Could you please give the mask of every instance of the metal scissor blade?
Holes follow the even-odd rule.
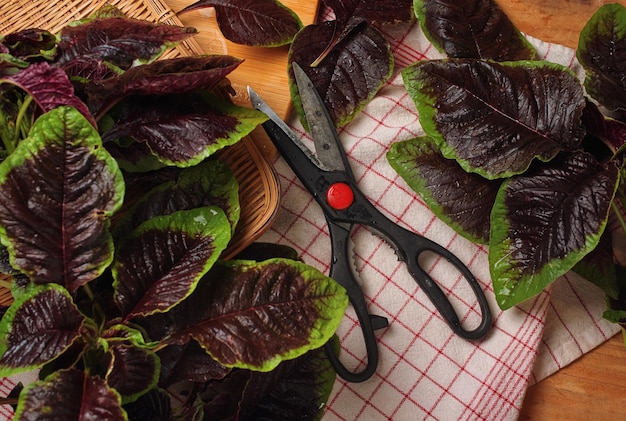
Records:
[[[322,163],[324,167],[332,171],[345,171],[351,175],[351,171],[335,127],[333,122],[323,102],[312,81],[300,66],[295,61],[292,65],[302,104],[311,135],[313,139],[318,159]]]
[[[299,147],[309,160],[322,169],[324,166],[308,147],[306,147],[293,131],[275,112],[249,85],[247,88],[251,103],[254,108],[262,112],[270,118],[289,138],[293,143]]]

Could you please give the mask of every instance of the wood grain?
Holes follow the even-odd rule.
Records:
[[[513,22],[522,32],[547,42],[556,43],[573,48],[577,47],[580,30],[597,9],[604,4],[615,3],[626,5],[626,0],[614,0],[610,1],[604,0],[496,0],[501,7]]]
[[[526,395],[520,416],[520,420],[565,420],[569,421],[604,420],[620,420],[626,418],[626,350],[622,334],[619,333],[608,341],[554,374],[529,388]]]
[[[613,338],[558,372],[529,388],[519,419],[530,420],[603,420],[624,419],[626,415],[626,348],[620,333]],[[245,92],[245,86],[249,84],[266,99],[271,106],[284,115],[289,111],[290,101],[286,79],[286,58],[287,48],[263,49],[237,46],[222,39],[212,18],[195,12],[179,16],[185,25],[193,26],[199,29],[198,41],[206,52],[227,53],[247,60],[230,78],[240,92]],[[500,6],[519,29],[526,34],[550,42],[576,48],[580,31],[588,20],[601,5],[616,1],[590,0],[496,0]],[[317,3],[306,0],[283,0],[284,4],[296,11],[305,24],[313,22],[317,12]],[[190,0],[164,0],[176,12],[189,4]],[[270,146],[264,145],[266,153],[271,156],[274,152]],[[241,94],[240,101],[246,102],[245,94]],[[626,0],[618,0],[617,2],[626,6]]]

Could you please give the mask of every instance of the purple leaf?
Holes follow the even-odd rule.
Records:
[[[302,23],[296,14],[278,1],[272,0],[201,0],[184,8],[181,13],[208,7],[214,7],[219,28],[226,39],[239,44],[254,46],[274,47],[289,44],[295,35],[302,28]]]
[[[191,296],[169,312],[170,320],[167,326],[169,342],[181,344],[186,343],[190,337],[198,341],[207,352],[221,364],[227,367],[249,368],[262,371],[273,369],[281,360],[294,358],[322,345],[331,337],[343,315],[347,301],[345,290],[333,281],[312,268],[301,263],[280,259],[274,259],[259,263],[241,261],[221,264],[208,273]]]
[[[499,61],[510,61],[530,59],[537,59],[537,54],[534,48],[511,22],[507,16],[494,0],[415,0],[415,9],[424,33],[439,50],[445,52],[450,58],[465,58],[488,59]]]
[[[392,74],[393,68],[393,59],[389,45],[381,33],[369,25],[362,25],[340,44],[332,50],[318,66],[312,68],[308,64],[320,54],[332,39],[335,30],[333,22],[327,22],[316,25],[309,25],[299,32],[291,47],[289,61],[298,63],[308,75],[322,98],[336,126],[343,126],[355,116],[375,95]],[[292,70],[290,69],[290,86],[295,107],[299,115],[303,116],[302,106],[297,91]]]
[[[136,98],[125,103],[112,129],[103,135],[103,141],[107,143],[107,147],[123,166],[131,168],[137,167],[141,169],[140,165],[147,155],[152,155],[161,162],[171,166],[187,167],[195,165],[224,147],[234,144],[249,133],[268,117],[252,108],[239,107],[229,102],[215,97],[189,94],[169,97],[156,97]],[[136,141],[132,144],[125,147],[110,144],[111,140],[127,137]]]
[[[24,30],[5,35],[0,41],[0,45],[6,48],[6,52],[19,59],[30,61],[38,61],[48,59],[52,59],[56,50],[56,37],[48,31],[34,28],[29,28]],[[1,53],[3,48],[0,48]]]
[[[143,224],[128,237],[116,251],[117,256],[112,268],[114,277],[115,300],[123,315],[129,318],[167,311],[193,292],[199,280],[209,269],[226,247],[230,238],[230,225],[221,209],[213,207],[205,207],[152,218]]]
[[[137,401],[124,405],[129,420],[145,420],[174,421],[174,418],[172,414],[172,398],[169,393],[156,387],[140,397]]]
[[[582,120],[589,134],[593,135],[594,140],[598,140],[608,147],[611,153],[614,154],[623,149],[626,144],[626,123],[603,115],[596,105],[592,101],[587,101],[587,105],[582,116]]]
[[[502,185],[492,211],[489,259],[491,275],[498,303],[502,309],[508,308],[538,293],[557,278],[569,270],[588,253],[595,249],[606,226],[611,203],[618,185],[619,171],[614,161],[602,164],[598,162],[589,153],[578,151],[570,153],[562,153],[549,163],[539,163],[527,173],[507,179]]]
[[[577,52],[577,58],[585,70],[585,86],[589,95],[606,107],[612,110],[626,110],[626,7],[618,3],[604,5],[597,10],[581,31]]]
[[[66,73],[58,67],[53,67],[44,62],[34,64],[14,75],[0,80],[0,82],[11,83],[18,86],[32,96],[43,112],[47,112],[57,107],[64,105],[72,106],[81,112],[86,119],[96,128],[96,124],[94,118],[86,106],[74,93],[74,89]]]
[[[391,24],[401,22],[409,22],[414,19],[413,4],[413,0],[399,0],[391,2],[383,2],[376,0],[323,0],[324,4],[332,9],[334,13],[339,25],[350,26],[349,21],[356,20],[366,21],[375,26],[380,27],[386,24]]]
[[[315,419],[323,414],[323,409],[335,381],[336,373],[327,356],[324,348],[317,348],[293,360],[283,362],[274,370],[270,372],[252,372],[243,394],[239,407],[239,420],[244,421],[251,421],[263,419],[271,420],[308,419]]]
[[[113,254],[112,238],[108,230],[109,218],[121,205],[124,187],[122,176],[116,163],[102,146],[98,133],[80,113],[71,107],[59,107],[41,116],[35,123],[29,135],[0,166],[0,238],[9,251],[12,266],[24,273],[35,283],[60,283],[73,293],[82,285],[98,277],[111,262]]]
[[[121,406],[119,395],[106,385],[105,381],[96,376],[90,376],[85,372],[74,369],[57,372],[45,380],[27,385],[21,395],[18,407],[15,416],[14,420],[25,420],[40,419],[44,413],[45,419],[54,420],[122,420],[126,418]]]
[[[499,180],[488,180],[479,175],[465,172],[454,160],[444,158],[434,141],[427,136],[393,144],[387,154],[387,158],[390,164],[412,189],[418,193],[433,212],[440,218],[459,233],[474,242],[485,244],[489,243],[490,221],[490,214],[501,183]]]
[[[575,75],[564,67],[553,63],[525,61],[501,63],[470,59],[420,61],[403,70],[403,79],[409,93],[416,104],[422,126],[426,133],[434,139],[446,158],[456,159],[467,172],[475,172],[489,179],[504,177],[524,172],[535,159],[548,161],[561,151],[579,148],[586,131],[580,120],[586,104],[582,87]]]
[[[367,0],[326,0],[323,2],[335,12],[336,19],[333,26],[333,35],[325,48],[315,60],[311,62],[311,67],[317,67],[333,49],[354,31],[360,25],[366,23],[375,27],[379,28],[386,24],[412,21],[414,17],[411,0],[398,0],[391,2],[386,2]]]
[[[142,20],[126,18],[113,17],[102,19],[94,19],[75,26],[66,26],[61,30],[58,48],[60,53],[58,61],[59,65],[65,65],[77,58],[84,58],[95,59],[109,62],[123,69],[128,69],[137,58],[145,62],[156,59],[168,47],[189,37],[197,32],[194,28],[187,28],[164,24],[157,24]]]
[[[230,56],[215,55],[213,56],[185,57],[169,59],[131,68],[120,76],[93,82],[86,87],[89,105],[97,116],[108,110],[113,104],[130,95],[155,95],[180,94],[201,89],[211,89],[223,80],[230,73],[240,65],[241,60]]]
[[[226,164],[219,160],[210,158],[195,166],[186,168],[179,171],[172,171],[168,168],[159,172],[167,173],[167,179],[158,181],[153,185],[147,178],[157,181],[158,177],[155,173],[150,173],[150,177],[128,175],[126,179],[127,193],[139,197],[114,226],[114,237],[118,234],[124,236],[142,223],[155,216],[168,215],[180,210],[190,210],[194,208],[214,205],[223,209],[234,231],[240,215],[238,184],[233,174]]]
[[[4,376],[17,372],[40,367],[45,363],[57,357],[70,347],[79,338],[83,326],[84,318],[74,304],[68,292],[59,286],[53,285],[34,288],[22,295],[18,296],[0,322],[0,333],[4,339],[0,344],[0,372]]]
[[[184,345],[171,345],[158,352],[161,363],[161,376],[159,382],[160,387],[167,387],[182,381],[204,383],[212,380],[223,379],[231,370],[216,362],[196,341],[192,340]]]
[[[123,398],[125,402],[135,401],[139,396],[145,393],[156,385],[159,374],[159,359],[152,351],[130,345],[116,344],[111,346],[109,351],[112,356],[111,362],[106,375],[106,381],[109,386],[117,391]]]

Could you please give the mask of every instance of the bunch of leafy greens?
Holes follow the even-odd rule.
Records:
[[[14,300],[0,321],[0,376],[39,369],[39,380],[22,388],[17,403],[15,419],[32,419],[43,413],[56,419],[273,419],[318,417],[336,376],[320,347],[331,339],[348,303],[345,291],[331,279],[294,258],[292,250],[256,245],[237,260],[223,261],[219,256],[229,243],[240,213],[237,182],[228,167],[216,158],[215,152],[237,142],[266,118],[254,110],[237,107],[223,93],[228,75],[241,61],[230,56],[203,56],[156,60],[167,49],[196,31],[126,18],[114,8],[105,8],[88,19],[68,25],[57,35],[33,28],[0,37],[0,267],[10,278]]]
[[[626,283],[617,240],[626,230],[622,215],[626,185],[622,179],[626,130],[624,115],[626,108],[626,9],[617,3],[601,7],[582,30],[576,56],[587,74],[583,83],[566,67],[538,59],[535,50],[496,4],[490,0],[442,1],[417,0],[415,11],[425,35],[449,58],[417,62],[403,70],[403,81],[417,108],[426,136],[393,145],[387,155],[390,164],[439,216],[459,233],[472,241],[489,245],[489,266],[497,301],[504,310],[537,294],[558,277],[572,269],[606,291],[609,307],[604,317],[616,322],[626,321]],[[613,225],[620,226],[617,230],[606,229]]]

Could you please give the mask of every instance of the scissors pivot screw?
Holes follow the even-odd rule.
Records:
[[[336,210],[344,210],[351,206],[354,201],[354,193],[352,189],[348,184],[342,182],[338,182],[331,185],[328,189],[326,193],[326,200],[329,206]]]

